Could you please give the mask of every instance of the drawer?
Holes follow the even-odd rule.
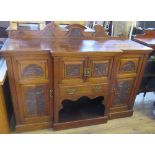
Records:
[[[101,94],[106,91],[107,91],[108,87],[108,84],[106,83],[107,84],[103,83],[105,84],[101,84],[85,85],[79,85],[71,87],[72,86],[60,86],[60,95],[61,97],[70,96],[79,96],[90,95]]]

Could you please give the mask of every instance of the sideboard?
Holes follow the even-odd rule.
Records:
[[[9,31],[9,37],[2,49],[1,54],[5,57],[7,64],[9,81],[16,120],[16,130],[20,132],[37,129],[50,128],[57,130],[96,124],[105,123],[110,119],[132,116],[135,97],[140,84],[146,62],[149,55],[152,49],[140,44],[122,37],[112,37],[108,36],[102,27],[98,25],[95,26],[95,32],[86,32],[84,26],[78,24],[74,24],[67,27],[68,31],[62,32],[56,24],[52,23],[46,26],[44,30],[36,31]]]

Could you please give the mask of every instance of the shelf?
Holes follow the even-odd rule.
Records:
[[[72,121],[88,119],[93,118],[100,117],[104,116],[105,107],[103,103],[102,103],[104,98],[100,96],[94,99],[90,99],[87,97],[82,97],[76,101],[64,100],[62,104],[63,104],[63,109],[60,110],[59,114],[60,122],[68,122]]]

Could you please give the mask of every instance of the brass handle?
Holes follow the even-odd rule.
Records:
[[[70,88],[66,90],[67,94],[72,95],[76,93],[77,91],[77,89],[75,88]]]
[[[91,69],[89,68],[84,68],[84,76],[86,77],[90,76],[91,72]]]
[[[97,86],[94,86],[94,90],[96,91],[100,91],[102,88],[103,87],[99,85],[95,85]]]

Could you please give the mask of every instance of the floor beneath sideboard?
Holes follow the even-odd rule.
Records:
[[[135,134],[146,133],[150,134],[151,133],[155,133],[155,108],[154,104],[155,98],[155,94],[151,92],[146,94],[145,98],[143,97],[143,93],[137,95],[135,102],[134,113],[132,117],[122,118],[113,120],[109,120],[108,123],[104,124],[90,126],[78,128],[64,130],[58,131],[53,131],[52,129],[36,130],[38,131],[25,132],[23,133],[40,134],[94,134],[92,133],[100,134],[104,133],[115,134],[119,133],[120,134]]]

